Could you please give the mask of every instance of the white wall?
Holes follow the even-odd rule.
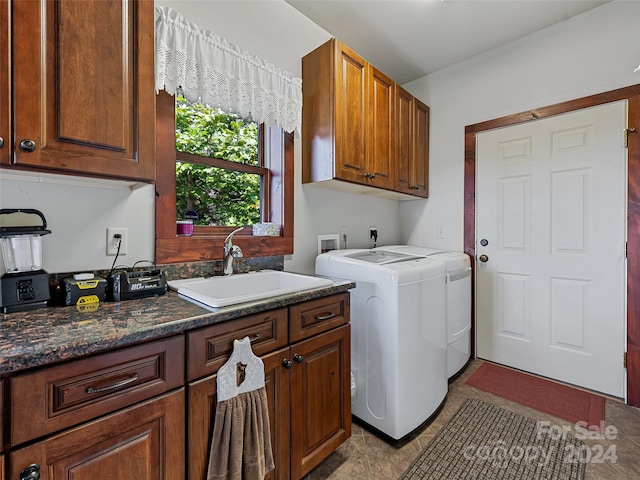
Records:
[[[619,0],[600,7],[519,40],[405,85],[410,92],[431,106],[430,152],[430,198],[425,202],[405,202],[400,205],[402,237],[408,243],[460,250],[463,244],[464,127],[468,125],[528,110],[640,83],[640,72],[632,73],[640,62],[640,2]],[[446,227],[446,239],[436,239],[438,224]]]
[[[430,199],[402,202],[327,190],[311,185],[301,185],[301,150],[299,140],[295,146],[295,238],[294,255],[285,257],[285,269],[312,274],[317,250],[317,234],[339,233],[341,225],[347,226],[349,248],[371,247],[367,228],[374,224],[380,230],[379,245],[403,242],[461,250],[463,239],[463,138],[466,125],[640,82],[640,73],[631,73],[640,62],[640,1],[616,1],[510,44],[408,84],[405,88],[431,106]],[[44,239],[44,268],[51,273],[110,267],[114,259],[105,254],[106,227],[125,227],[129,229],[129,254],[117,263],[131,264],[138,260],[152,259],[154,254],[154,189],[150,185],[132,192],[126,188],[106,189],[90,184],[84,186],[8,179],[3,175],[0,179],[0,208],[36,208],[43,211],[53,233]],[[231,42],[297,75],[301,75],[301,57],[331,36],[282,0],[249,1],[158,0],[158,4],[173,7],[202,28],[211,29]],[[445,226],[445,239],[436,238],[437,226]]]
[[[52,231],[43,241],[43,266],[49,273],[110,268],[113,256],[106,256],[106,227],[125,227],[129,229],[128,255],[118,260],[118,264],[132,264],[138,260],[154,259],[154,187],[148,186],[132,192],[125,188],[107,189],[90,184],[84,185],[69,185],[66,181],[50,183],[50,179],[29,181],[10,179],[5,175],[0,175],[0,208],[36,208],[43,212]],[[158,0],[156,4],[172,7],[201,28],[210,30],[254,54],[301,77],[301,57],[330,38],[329,34],[282,0],[247,1]],[[295,237],[294,254],[285,258],[285,270],[313,273],[317,246],[317,234],[340,233],[340,226],[348,226],[348,247],[369,247],[368,226],[375,225],[380,230],[379,242],[400,243],[399,202],[301,185],[301,142],[295,141]]]
[[[131,191],[127,184],[112,181],[102,182],[82,180],[80,184],[76,177],[40,175],[29,178],[21,174],[17,177],[0,169],[0,208],[34,208],[40,210],[46,218],[48,228],[52,233],[43,237],[43,268],[50,273],[104,269],[110,268],[116,257],[106,255],[106,227],[124,227],[128,229],[127,256],[118,256],[117,265],[130,265],[139,260],[154,260],[154,212],[155,190],[152,184]]]
[[[330,34],[282,0],[232,1],[170,0],[156,0],[156,4],[173,8],[202,29],[208,29],[257,56],[301,78],[301,58],[330,38]],[[348,226],[348,248],[360,248],[373,246],[368,238],[369,226],[377,226],[379,231],[378,243],[397,243],[401,241],[399,208],[399,201],[374,198],[367,196],[329,190],[311,185],[301,185],[301,143],[299,137],[295,141],[295,207],[294,255],[285,256],[285,270],[313,274],[315,258],[317,254],[317,236],[323,234],[340,234],[340,226]]]

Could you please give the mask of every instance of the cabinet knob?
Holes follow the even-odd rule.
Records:
[[[37,464],[32,464],[24,468],[20,473],[20,480],[40,480],[40,466]]]
[[[0,137],[0,148],[4,147],[4,141],[3,137]]]
[[[292,361],[289,359],[284,359],[282,362],[283,367],[289,369],[293,368],[292,367]]]
[[[301,355],[297,353],[295,353],[293,358],[295,362],[300,364],[301,363],[304,361],[304,357]]]
[[[23,139],[20,143],[20,148],[25,151],[28,152],[33,152],[36,148],[36,144],[33,140],[27,139]]]

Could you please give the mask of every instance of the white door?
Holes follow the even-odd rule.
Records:
[[[476,273],[477,355],[481,358],[554,379],[619,397],[624,397],[623,355],[625,342],[626,149],[623,144],[623,131],[626,126],[626,100],[481,133],[477,136],[476,234]]]

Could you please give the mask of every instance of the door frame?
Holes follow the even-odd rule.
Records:
[[[476,136],[482,131],[524,123],[560,114],[621,100],[628,100],[628,129],[635,128],[634,132],[628,134],[627,213],[627,341],[626,349],[627,385],[627,404],[640,408],[640,83],[631,86],[498,118],[471,125],[465,126],[464,193],[464,252],[471,256],[472,270],[472,303],[471,336],[475,340],[475,244],[476,224],[475,220],[476,184]],[[472,357],[475,357],[475,342],[472,342]]]

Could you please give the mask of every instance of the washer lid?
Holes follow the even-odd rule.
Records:
[[[346,255],[344,256],[356,260],[363,261],[382,265],[394,263],[405,262],[420,259],[424,257],[389,251],[375,250],[369,250],[365,251],[361,251]]]

